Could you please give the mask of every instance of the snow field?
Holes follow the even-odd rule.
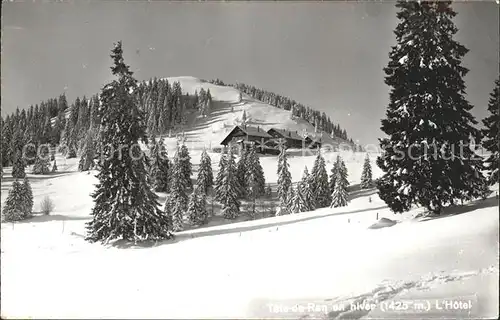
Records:
[[[49,318],[102,317],[232,318],[241,317],[262,317],[262,301],[276,301],[280,299],[338,299],[346,301],[357,295],[367,295],[377,288],[400,288],[392,299],[399,295],[410,297],[434,293],[440,297],[477,293],[481,300],[484,312],[495,310],[495,299],[490,299],[496,285],[484,279],[498,278],[498,270],[491,267],[498,264],[498,203],[491,199],[483,206],[472,205],[461,209],[464,213],[440,219],[421,221],[412,218],[422,209],[416,209],[404,215],[393,215],[375,193],[354,198],[346,208],[326,208],[298,214],[189,230],[178,233],[176,239],[156,246],[124,248],[84,242],[84,223],[90,219],[92,200],[89,195],[97,181],[91,173],[63,173],[31,180],[35,199],[35,211],[44,195],[50,195],[56,203],[56,210],[48,217],[37,216],[27,222],[2,224],[2,315],[8,317],[45,317]],[[314,157],[290,157],[290,169],[294,182],[300,178],[305,163],[312,165]],[[359,183],[363,154],[359,160],[346,157],[351,183]],[[275,181],[276,157],[262,157],[261,161],[269,182]],[[393,227],[375,230],[366,229],[376,220],[377,211],[380,217],[401,221]],[[217,155],[211,155],[215,169]],[[192,155],[193,163],[197,163],[198,156]],[[1,188],[7,187],[9,182],[4,181]],[[77,159],[67,159],[69,165]]]

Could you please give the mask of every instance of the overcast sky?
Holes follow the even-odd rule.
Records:
[[[219,78],[226,82],[242,82],[283,94],[315,109],[324,111],[362,143],[375,143],[381,135],[380,120],[384,115],[388,100],[388,88],[383,82],[383,67],[387,66],[389,49],[395,42],[393,31],[397,23],[394,2],[330,2],[298,3],[290,2],[240,3],[120,2],[115,1],[104,3],[2,3],[2,54],[1,58],[2,86],[2,115],[58,95],[65,91],[70,101],[79,96],[95,94],[110,77],[110,50],[114,41],[123,40],[125,59],[140,81],[151,77],[182,76],[188,75],[206,79]],[[486,115],[486,106],[494,81],[498,74],[499,20],[499,6],[492,2],[456,3],[454,7],[459,14],[455,19],[460,31],[457,37],[470,51],[463,62],[471,70],[466,78],[468,98],[475,107],[474,114],[480,119]]]

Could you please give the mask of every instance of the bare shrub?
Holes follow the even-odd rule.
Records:
[[[41,211],[44,215],[48,215],[53,211],[55,207],[54,203],[49,196],[45,196],[40,205]]]

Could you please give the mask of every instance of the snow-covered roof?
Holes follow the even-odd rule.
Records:
[[[292,131],[284,129],[280,129],[272,128],[271,129],[267,131],[274,131],[280,134],[282,137],[290,139],[298,140],[302,141],[303,139],[298,133],[297,131]]]
[[[243,126],[238,126],[240,129],[248,135],[254,136],[258,136],[266,138],[272,138],[272,136],[268,134],[265,130],[259,127],[253,127],[245,125]]]
[[[245,125],[237,125],[229,132],[221,143],[223,145],[227,143],[234,132],[239,130],[240,131],[244,133],[245,135],[252,136],[260,137],[268,139],[272,138],[272,136],[268,134],[265,130],[259,127],[253,127]]]

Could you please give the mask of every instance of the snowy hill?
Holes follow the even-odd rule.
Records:
[[[248,119],[247,124],[253,126],[259,126],[267,131],[271,128],[286,129],[292,131],[296,131],[300,134],[305,130],[310,134],[318,138],[321,137],[323,144],[331,146],[346,142],[338,138],[332,139],[327,133],[315,132],[314,127],[302,119],[292,119],[291,115],[291,111],[284,110],[256,100],[241,92],[237,89],[232,87],[220,86],[209,83],[193,77],[171,77],[166,79],[171,83],[176,81],[180,82],[183,93],[193,94],[202,88],[206,90],[210,89],[211,96],[215,102],[210,114],[206,117],[196,116],[186,127],[187,144],[195,148],[204,147],[213,147],[219,144],[234,126],[241,123],[244,110]],[[243,99],[239,100],[240,94]]]

